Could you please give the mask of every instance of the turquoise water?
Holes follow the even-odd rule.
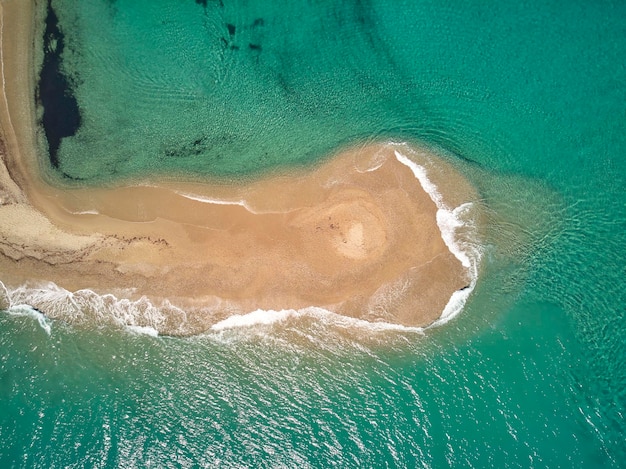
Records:
[[[450,323],[424,333],[355,329],[314,317],[293,317],[274,324],[227,330],[189,339],[148,336],[112,326],[69,325],[14,308],[0,315],[0,466],[13,467],[625,467],[626,397],[626,157],[626,4],[605,2],[450,2],[372,0],[360,2],[221,2],[88,0],[54,2],[67,43],[64,66],[81,110],[82,125],[75,136],[61,140],[58,168],[46,168],[52,178],[66,176],[95,185],[157,172],[229,177],[314,161],[336,147],[355,142],[392,138],[425,143],[440,150],[460,167],[478,188],[489,215],[482,277],[465,311]]]

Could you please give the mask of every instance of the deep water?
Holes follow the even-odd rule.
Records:
[[[352,329],[305,316],[276,323],[222,331],[186,339],[149,336],[110,326],[70,325],[20,313],[19,307],[0,314],[0,467],[626,467],[626,354],[626,4],[606,2],[457,2],[384,0],[325,2],[151,0],[52,0],[64,39],[63,67],[82,119],[76,134],[61,139],[55,166],[42,151],[42,164],[52,180],[101,184],[149,175],[175,173],[200,177],[249,175],[315,161],[345,144],[393,138],[428,145],[458,166],[478,188],[488,216],[482,277],[463,314],[447,324],[424,333]]]

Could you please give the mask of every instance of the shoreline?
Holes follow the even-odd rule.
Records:
[[[14,71],[11,53],[4,40],[7,7],[24,16],[12,24],[25,35],[25,7],[1,4],[3,107],[1,114],[3,146],[0,170],[0,271],[11,296],[30,285],[33,293],[28,303],[50,317],[72,321],[85,314],[70,293],[56,302],[38,290],[49,281],[68,292],[91,291],[102,299],[111,294],[127,304],[147,298],[152,305],[162,304],[159,319],[127,316],[124,320],[129,326],[152,327],[162,334],[187,335],[200,333],[234,315],[243,315],[259,310],[302,310],[313,306],[354,318],[423,327],[441,320],[456,291],[470,293],[478,274],[467,267],[444,239],[438,218],[443,209],[399,154],[421,167],[450,210],[477,199],[475,191],[453,167],[426,152],[393,142],[350,148],[315,166],[235,185],[159,180],[118,188],[59,188],[47,184],[36,169],[34,111],[25,82],[34,86],[32,62],[26,73],[24,62]],[[20,74],[29,73],[30,80],[19,80]],[[147,315],[138,308],[134,316]],[[29,42],[22,36],[21,47]]]

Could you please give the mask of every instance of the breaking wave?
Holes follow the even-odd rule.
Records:
[[[476,285],[478,278],[479,268],[482,256],[482,249],[479,244],[476,226],[474,219],[474,205],[471,201],[463,203],[456,207],[450,207],[437,187],[428,176],[427,169],[397,150],[394,150],[395,155],[398,161],[410,169],[424,190],[435,204],[437,208],[436,220],[443,240],[450,251],[461,263],[467,270],[470,276],[470,283],[468,287],[453,293],[439,318],[431,326],[445,324],[460,313]],[[459,228],[464,228],[465,232],[461,234]]]

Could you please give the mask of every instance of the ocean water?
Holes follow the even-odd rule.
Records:
[[[63,104],[49,110],[77,125],[42,133],[41,169],[57,184],[109,184],[156,174],[236,178],[312,163],[344,145],[390,139],[426,144],[459,167],[476,186],[488,214],[481,277],[463,313],[447,324],[422,331],[377,326],[311,313],[273,313],[274,321],[243,318],[194,338],[158,337],[150,329],[52,321],[28,306],[13,304],[0,315],[0,466],[13,467],[626,467],[626,356],[626,5],[620,2],[443,2],[386,0],[327,2],[143,0],[52,1],[59,29],[49,28],[62,60],[49,62],[49,79],[67,86]]]

